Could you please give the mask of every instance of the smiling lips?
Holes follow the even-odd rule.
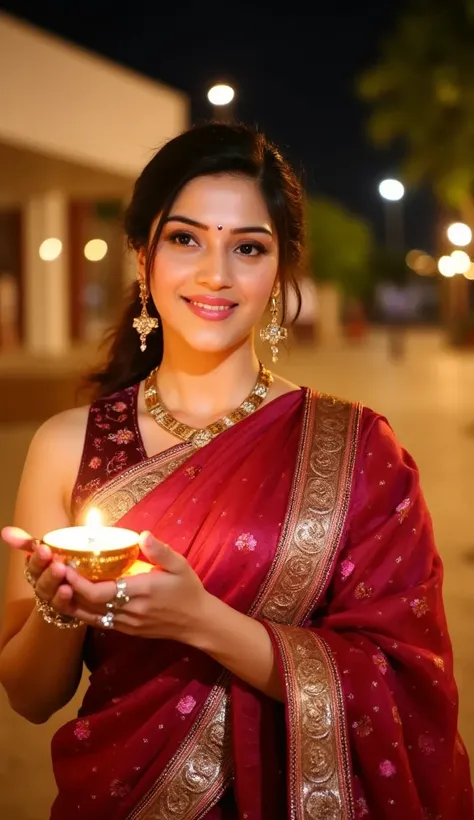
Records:
[[[233,312],[237,305],[233,302],[227,299],[220,297],[197,295],[188,297],[182,297],[185,302],[193,313],[201,318],[213,321],[221,321],[228,318]]]

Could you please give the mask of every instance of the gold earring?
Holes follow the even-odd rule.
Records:
[[[158,319],[149,315],[147,308],[147,303],[149,294],[145,282],[140,281],[140,289],[141,311],[140,316],[133,320],[133,328],[137,330],[140,338],[140,349],[143,353],[146,349],[146,338],[151,332],[159,327],[159,323]]]
[[[262,340],[270,343],[272,354],[272,362],[275,363],[278,361],[279,350],[278,348],[279,342],[286,339],[288,335],[288,330],[279,323],[280,301],[278,295],[273,294],[271,298],[271,321],[266,327],[261,329],[260,336]]]

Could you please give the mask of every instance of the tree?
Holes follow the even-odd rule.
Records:
[[[374,248],[371,260],[372,279],[374,287],[379,284],[384,283],[388,283],[399,286],[406,286],[410,278],[410,271],[406,264],[405,258],[405,254],[382,246],[378,246]]]
[[[351,214],[338,204],[324,198],[308,199],[307,208],[307,215],[309,262],[311,272],[316,282],[330,282],[338,285],[346,296],[361,299],[369,293],[371,285],[371,260],[373,249],[373,238],[369,227],[363,220]]]
[[[401,143],[405,150],[404,177],[410,183],[430,182],[440,201],[455,207],[467,222],[474,223],[474,0],[409,0],[406,11],[402,13],[395,34],[383,45],[380,63],[361,77],[358,84],[358,95],[370,104],[372,111],[369,122],[369,134],[375,144],[382,147]]]

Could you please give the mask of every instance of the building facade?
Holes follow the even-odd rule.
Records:
[[[114,319],[121,304],[125,287],[135,275],[134,264],[125,251],[120,220],[134,180],[158,146],[189,126],[189,105],[186,94],[141,76],[4,14],[0,16],[0,241],[0,351],[20,347],[37,354],[63,354],[73,343],[96,340]]]

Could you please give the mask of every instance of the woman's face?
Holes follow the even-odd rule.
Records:
[[[237,346],[248,337],[264,312],[274,288],[278,267],[278,240],[264,200],[255,181],[242,175],[223,174],[196,178],[184,187],[174,202],[158,243],[150,283],[151,294],[161,319],[166,345],[166,337],[177,335],[191,347],[202,352],[217,353]],[[140,253],[140,274],[144,276],[145,254]]]

